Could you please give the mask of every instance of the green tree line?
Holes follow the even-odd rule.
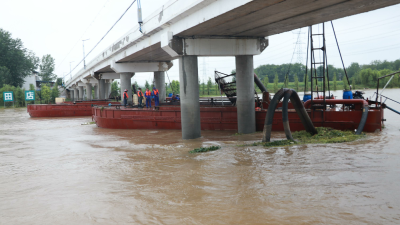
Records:
[[[10,32],[4,30],[0,28],[0,87],[3,87],[5,85],[9,85],[15,87],[21,87],[24,83],[24,78],[33,73],[33,71],[40,69],[39,75],[43,81],[50,82],[54,81],[57,77],[54,73],[55,64],[55,60],[51,55],[47,54],[40,59],[31,51],[24,47],[23,42],[18,38],[13,38]]]
[[[378,78],[380,77],[400,70],[400,59],[392,62],[386,61],[373,61],[371,64],[361,65],[357,63],[353,63],[348,67],[346,69],[350,83],[348,83],[343,69],[334,67],[329,64],[328,71],[330,75],[328,80],[326,76],[326,85],[325,89],[328,90],[328,84],[330,90],[339,90],[348,89],[351,84],[353,89],[362,88],[376,88]],[[309,91],[311,86],[310,71],[308,69],[307,82],[304,82],[305,66],[297,63],[291,65],[288,77],[290,79],[285,79],[290,64],[274,65],[264,65],[257,67],[254,71],[270,92],[277,92],[280,88],[285,87],[294,89],[298,91]],[[217,84],[210,78],[206,81],[199,81],[199,92],[200,96],[211,96],[220,95]],[[179,81],[172,80],[170,84],[166,83],[167,94],[171,93],[180,94]],[[395,75],[388,86],[390,88],[396,88],[400,87],[400,79],[398,75]],[[391,77],[380,80],[380,85],[381,89]],[[150,82],[146,81],[144,88],[152,89]],[[322,80],[318,79],[318,84],[312,84],[321,87]],[[256,91],[260,93],[260,89],[255,84],[254,86]],[[321,66],[317,70],[317,75],[320,76]],[[235,69],[231,71],[235,74]],[[235,75],[232,79],[235,80]],[[136,86],[139,87],[136,81]]]
[[[294,82],[296,75],[299,82],[304,82],[305,72],[306,74],[306,67],[302,64],[297,63],[293,64],[289,64],[275,65],[272,64],[262,65],[256,68],[254,71],[261,80],[268,76],[269,83],[273,83],[277,74],[278,77],[278,82],[285,82],[286,74],[290,82]],[[393,61],[383,61],[375,60],[369,64],[361,65],[358,63],[351,63],[349,67],[346,68],[347,74],[350,80],[354,77],[358,76],[362,70],[368,69],[381,71],[385,69],[393,71],[397,71],[400,70],[400,59]],[[335,74],[338,81],[345,79],[345,74],[343,68],[337,68],[330,64],[328,67],[329,80],[332,82]],[[316,68],[317,76],[321,76],[323,70],[321,66]],[[308,80],[310,80],[310,68],[308,68]]]

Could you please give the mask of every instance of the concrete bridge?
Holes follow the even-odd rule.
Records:
[[[70,79],[66,81],[66,86],[74,99],[83,99],[84,88],[91,90],[94,84],[96,98],[103,99],[110,93],[112,80],[120,78],[121,90],[128,89],[129,95],[132,96],[131,83],[131,77],[141,72],[154,72],[155,86],[159,89],[161,103],[165,100],[165,73],[172,65],[171,60],[179,59],[179,73],[181,96],[181,111],[182,135],[184,139],[197,138],[201,136],[200,127],[200,114],[198,80],[198,56],[236,56],[236,62],[238,133],[250,133],[255,132],[255,122],[253,68],[253,56],[262,53],[268,46],[268,36],[315,24],[377,9],[400,3],[400,0],[171,0],[156,11],[151,16],[144,20],[143,33],[139,32],[139,27],[135,26],[128,32],[106,49]],[[92,95],[86,95],[89,100]]]

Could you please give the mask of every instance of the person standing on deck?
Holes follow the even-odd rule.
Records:
[[[157,87],[153,87],[153,93],[152,93],[154,97],[155,102],[155,106],[159,106],[159,93],[158,89],[155,88]]]
[[[146,100],[146,108],[150,108],[149,107],[151,108],[151,93],[147,87],[146,90],[145,94]]]
[[[138,88],[137,94],[138,96],[138,108],[142,108],[142,101],[144,96],[141,90],[141,88]]]
[[[128,91],[126,88],[124,91],[123,97],[124,107],[126,107],[129,96],[128,95]]]

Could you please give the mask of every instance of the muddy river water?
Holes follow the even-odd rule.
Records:
[[[368,138],[351,143],[306,145],[274,148],[252,147],[238,147],[239,144],[261,140],[261,133],[236,136],[235,132],[203,131],[202,138],[194,140],[182,140],[180,130],[114,130],[98,128],[94,125],[80,125],[91,121],[91,117],[65,118],[30,118],[25,109],[0,109],[0,224],[190,224],[400,224],[400,116],[388,110],[385,111],[386,124],[382,132],[368,134]],[[191,155],[187,152],[199,146],[222,145],[221,149],[214,152]],[[384,91],[386,95],[399,100],[400,89]],[[274,132],[273,138],[284,139],[284,132]],[[391,107],[400,110],[400,105],[387,101]]]

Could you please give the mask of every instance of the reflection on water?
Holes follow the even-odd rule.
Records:
[[[94,125],[80,125],[90,121],[91,117],[69,118],[30,118],[24,109],[0,109],[0,224],[115,224],[119,223],[152,224],[291,224],[295,223],[310,224],[358,224],[362,223],[381,224],[400,224],[400,208],[399,181],[400,163],[399,116],[389,111],[385,111],[386,127],[382,132],[371,134],[369,138],[352,143],[327,145],[319,144],[266,149],[258,146],[238,147],[239,144],[261,140],[261,133],[237,136],[232,132],[202,131],[203,138],[192,140],[182,140],[180,131],[154,130],[112,130],[99,128]],[[189,150],[202,146],[221,145],[221,150],[200,154],[188,154]],[[399,90],[386,90],[386,94],[395,98]],[[284,133],[273,133],[273,138],[284,139]],[[394,108],[400,111],[400,105],[390,104]]]

